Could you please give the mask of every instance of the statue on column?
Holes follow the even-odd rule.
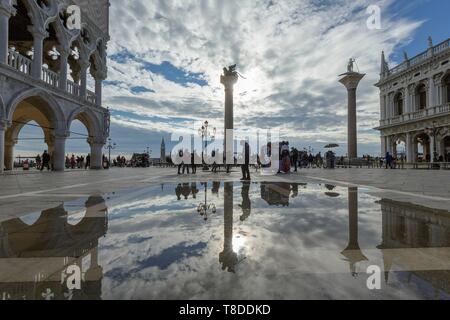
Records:
[[[356,61],[355,59],[351,58],[350,57],[349,62],[347,68],[348,73],[353,73],[354,71],[354,64]]]

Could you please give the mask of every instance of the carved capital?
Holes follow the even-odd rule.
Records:
[[[14,15],[16,14],[16,9],[11,5],[9,0],[0,0],[0,15],[3,15],[9,18]]]

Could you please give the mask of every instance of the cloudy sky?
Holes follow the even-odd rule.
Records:
[[[436,44],[448,38],[449,23],[446,14],[450,8],[449,2],[440,0],[383,0],[379,1],[357,0],[145,0],[129,0],[125,8],[122,0],[111,0],[111,41],[108,46],[109,62],[109,76],[104,89],[104,104],[112,109],[112,138],[119,144],[115,153],[143,152],[149,146],[153,156],[159,157],[159,145],[163,136],[169,142],[171,133],[192,127],[194,121],[210,120],[218,129],[223,129],[223,88],[219,82],[222,67],[237,63],[239,72],[244,76],[235,87],[235,127],[247,129],[277,129],[297,147],[312,147],[318,152],[328,142],[337,142],[346,148],[346,91],[338,81],[338,75],[346,71],[347,60],[351,57],[356,58],[359,70],[367,75],[360,86],[358,104],[360,153],[380,153],[378,133],[372,129],[377,126],[379,118],[379,95],[373,84],[378,81],[381,51],[385,50],[392,66],[402,60],[404,49],[412,56],[426,49],[428,36],[432,35]],[[371,5],[379,5],[382,15],[381,30],[370,30],[365,23],[369,17],[365,10]],[[68,142],[68,152],[88,150],[86,143],[77,140]],[[73,132],[85,132],[84,128],[74,123]]]

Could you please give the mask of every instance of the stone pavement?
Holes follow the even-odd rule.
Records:
[[[160,168],[138,169],[125,168],[99,171],[78,171],[59,173],[48,173],[16,174],[0,176],[0,221],[57,206],[63,202],[77,199],[96,194],[100,194],[158,184],[171,184],[194,181],[198,182],[211,181],[237,181],[241,178],[238,169],[229,175],[223,173],[215,174],[198,171],[197,175],[178,176],[176,170],[172,168],[168,169]],[[344,186],[358,186],[368,193],[384,198],[440,209],[450,210],[450,171],[406,170],[360,169],[341,169],[333,170],[311,169],[305,169],[297,173],[286,175],[269,176],[253,173],[253,181],[305,183],[323,183]]]

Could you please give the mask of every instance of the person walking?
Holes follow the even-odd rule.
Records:
[[[241,168],[242,168],[242,181],[250,181],[251,179],[249,166],[250,164],[250,147],[248,143],[247,142],[243,142],[244,162],[244,163]]]
[[[39,170],[41,169],[42,162],[41,157],[39,154],[36,157],[36,169]]]
[[[295,148],[293,148],[292,151],[292,162],[294,166],[294,172],[298,172],[298,163],[299,153],[297,149]]]
[[[50,156],[46,149],[42,156],[42,165],[40,170],[41,172],[45,169],[43,168],[47,168],[47,171],[50,171]]]
[[[389,152],[387,152],[385,157],[386,169],[392,168],[392,157]]]
[[[197,168],[195,162],[195,152],[192,152],[191,155],[191,164],[192,174],[196,174],[197,170]]]
[[[90,170],[91,162],[91,157],[89,153],[86,158],[86,162],[85,169],[86,171],[89,167]]]

